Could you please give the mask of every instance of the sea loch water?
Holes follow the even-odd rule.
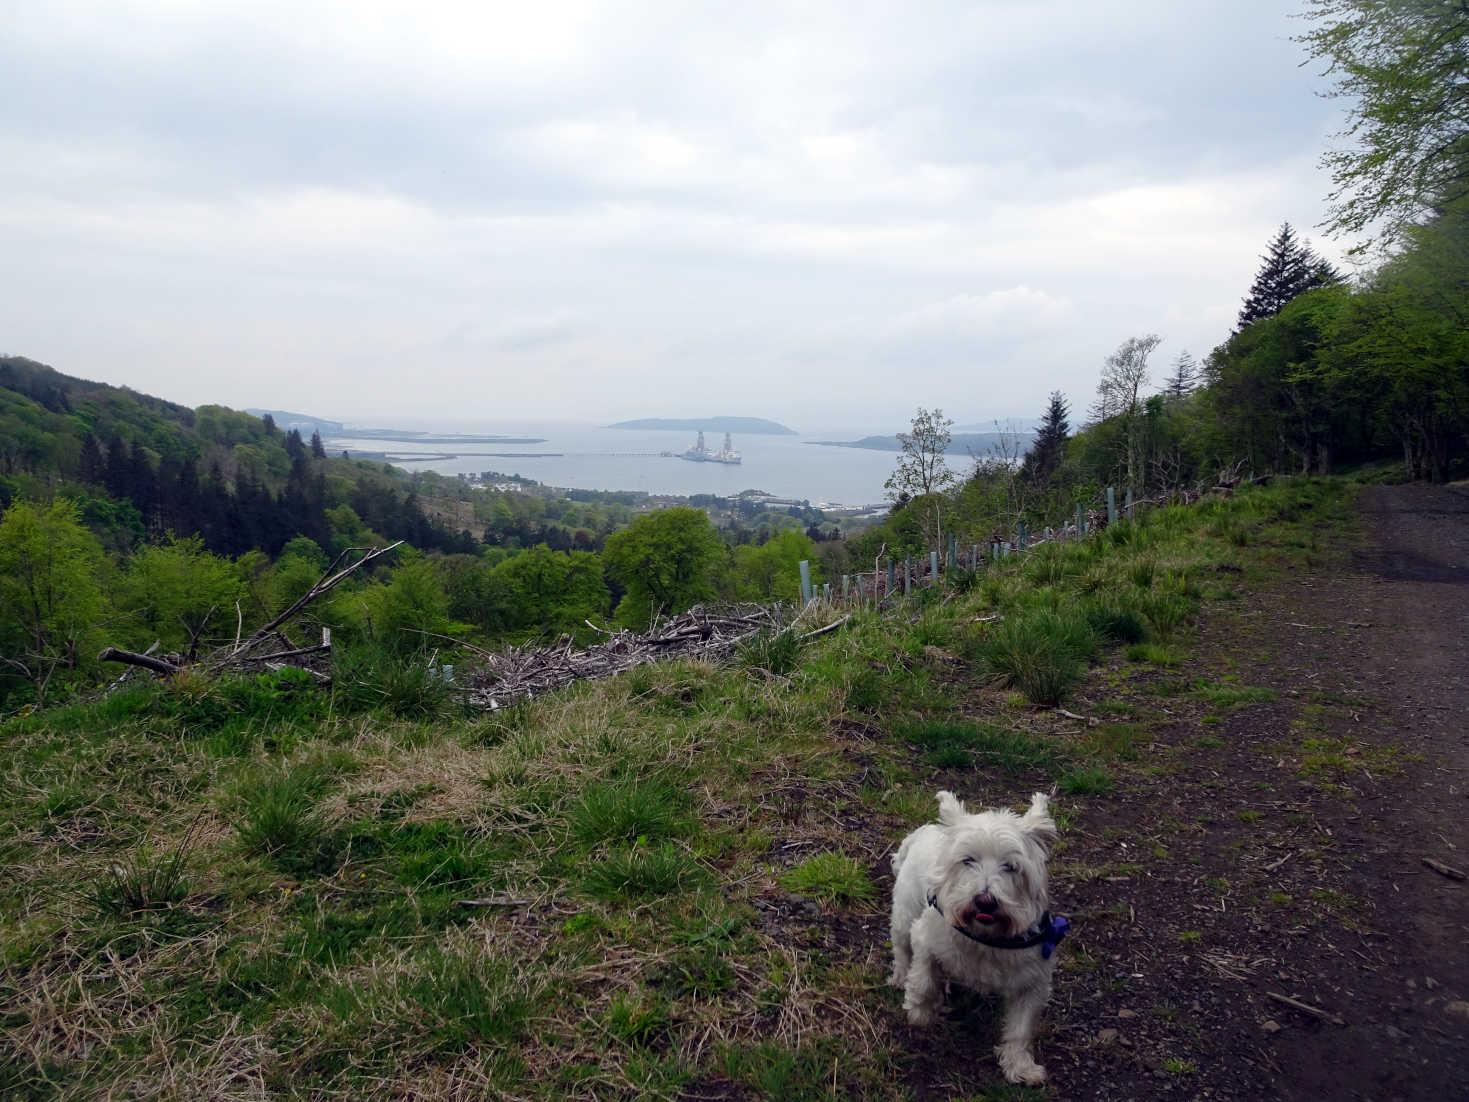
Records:
[[[809,441],[854,439],[863,434],[850,431],[793,436],[735,435],[731,444],[743,457],[742,465],[698,463],[658,454],[664,452],[679,454],[695,444],[695,431],[618,430],[592,424],[561,422],[426,423],[408,424],[384,419],[374,425],[442,433],[500,434],[543,438],[539,444],[464,444],[442,441],[409,444],[353,437],[350,429],[324,443],[333,452],[385,452],[395,464],[408,470],[425,469],[445,474],[491,471],[519,475],[553,486],[582,489],[628,490],[685,495],[705,493],[730,496],[748,488],[822,504],[856,507],[884,502],[883,484],[895,465],[897,453],[818,445]],[[722,445],[723,433],[705,433],[706,443],[715,450]],[[444,457],[409,462],[395,457],[432,454]],[[956,471],[967,468],[967,457],[950,457]],[[562,453],[544,457],[535,453]]]

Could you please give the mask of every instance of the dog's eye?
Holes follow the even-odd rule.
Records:
[[[1005,862],[1001,867],[1002,871],[1006,873],[1012,874],[1016,872],[1016,866],[1011,862]]]
[[[975,858],[971,857],[966,857],[962,859],[962,863],[964,866],[973,867],[976,863]]]

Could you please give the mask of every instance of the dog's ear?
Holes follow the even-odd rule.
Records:
[[[1049,812],[1048,797],[1042,793],[1034,793],[1030,807],[1021,820],[1022,829],[1034,840],[1044,847],[1056,839],[1057,827]]]
[[[939,822],[948,826],[957,825],[967,814],[965,806],[952,792],[946,790],[936,793],[939,807]]]

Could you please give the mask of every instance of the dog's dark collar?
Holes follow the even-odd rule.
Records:
[[[969,939],[992,948],[1011,950],[1021,950],[1040,945],[1043,959],[1047,959],[1069,930],[1069,923],[1066,918],[1058,916],[1053,917],[1049,911],[1045,911],[1040,918],[1037,929],[1030,933],[1005,937],[978,935],[964,928],[950,924],[950,928]],[[928,898],[929,904],[943,916],[935,895]]]

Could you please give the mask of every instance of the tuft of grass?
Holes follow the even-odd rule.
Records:
[[[1058,783],[1060,790],[1067,795],[1110,795],[1114,788],[1114,783],[1107,771],[1099,767],[1091,766],[1073,768],[1062,775]]]
[[[1193,695],[1211,704],[1228,707],[1237,706],[1253,703],[1273,701],[1276,697],[1275,690],[1265,687],[1221,685],[1212,685],[1206,682],[1200,682],[1195,690]]]
[[[602,1018],[602,1024],[612,1038],[623,1045],[642,1048],[655,1045],[667,1035],[673,1022],[668,1003],[645,993],[621,993],[613,998]]]
[[[1146,617],[1160,635],[1168,636],[1188,621],[1193,611],[1193,602],[1187,598],[1173,593],[1162,593],[1156,592],[1149,595],[1142,608]]]
[[[669,842],[656,847],[633,846],[612,851],[588,866],[581,879],[582,889],[591,897],[607,900],[653,898],[684,891],[703,884],[707,879],[707,872],[692,857]]]
[[[789,676],[798,666],[804,645],[797,631],[789,629],[776,633],[761,632],[740,646],[737,653],[738,662],[745,668],[762,670],[774,676]]]
[[[425,657],[400,656],[381,648],[358,646],[334,652],[333,684],[338,706],[347,711],[382,711],[398,719],[450,719],[460,711],[453,685],[430,667]]]
[[[1082,611],[1087,624],[1098,637],[1110,643],[1138,644],[1146,640],[1148,633],[1147,621],[1137,609],[1119,603],[1093,600],[1083,604]]]
[[[929,750],[928,761],[942,768],[967,767],[977,762],[994,765],[1013,775],[1033,770],[1054,772],[1064,760],[1064,753],[1047,738],[1021,731],[999,729],[962,719],[921,719],[899,724],[893,731],[898,737]]]
[[[458,1052],[485,1044],[506,1045],[523,1038],[534,1002],[533,993],[509,959],[441,949],[435,945],[426,951],[411,976],[400,982],[399,989],[410,1011],[403,1036],[422,1028],[428,1033],[429,1047],[436,1051]]]
[[[139,845],[82,890],[83,899],[98,913],[118,917],[171,909],[187,899],[190,889],[184,866],[186,848],[193,831],[192,826],[173,850],[166,854],[156,854],[146,845]]]
[[[570,810],[569,823],[573,836],[584,844],[593,845],[603,842],[630,842],[640,839],[658,841],[686,833],[690,826],[687,793],[663,778],[627,777],[594,783]]]
[[[1135,560],[1129,568],[1129,578],[1137,588],[1146,590],[1152,587],[1157,570],[1157,561],[1150,557],[1143,557]]]
[[[854,858],[834,852],[824,852],[815,855],[781,874],[778,882],[787,890],[828,904],[844,904],[870,901],[875,893],[875,889],[864,867]]]
[[[246,851],[264,856],[283,869],[301,874],[321,870],[332,858],[328,826],[316,809],[316,802],[330,781],[330,766],[323,760],[317,759],[298,764],[261,768],[245,775],[236,785],[225,813]]]
[[[1095,650],[1097,638],[1081,616],[1057,612],[1042,611],[1016,615],[1002,623],[979,644],[979,653],[986,667],[1001,677],[1006,685],[1019,689],[1032,703],[1049,706],[1058,704],[1082,678],[1085,662]]]
[[[1178,665],[1181,661],[1180,655],[1173,648],[1163,645],[1151,643],[1135,643],[1127,647],[1124,653],[1129,661],[1144,663],[1167,667]]]

